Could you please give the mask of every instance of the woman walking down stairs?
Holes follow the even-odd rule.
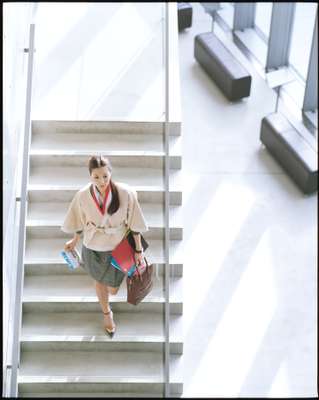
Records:
[[[22,329],[20,340],[21,358],[18,380],[18,389],[20,397],[115,397],[162,397],[164,388],[164,307],[165,303],[164,282],[164,238],[163,123],[123,122],[33,121],[30,157],[30,173],[28,191],[28,210],[26,226],[26,248],[24,265],[25,275],[24,279]],[[151,293],[137,307],[126,302],[126,285],[124,279],[116,293],[109,293],[109,300],[117,330],[113,336],[105,334],[101,318],[101,308],[92,279],[82,267],[71,272],[59,254],[70,236],[60,229],[74,194],[89,181],[87,161],[92,154],[103,154],[110,160],[113,168],[112,178],[117,182],[125,182],[136,191],[138,202],[149,228],[143,235],[150,245],[145,254],[149,262],[156,263],[158,270]],[[181,208],[181,137],[179,133],[170,135],[170,256],[169,265],[171,273],[170,280],[170,392],[179,397],[182,392],[182,277],[183,265],[179,249],[182,239]],[[82,243],[81,237],[76,246],[81,253]]]

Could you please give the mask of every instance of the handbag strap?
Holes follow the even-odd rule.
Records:
[[[147,260],[145,256],[144,255],[144,259],[146,263],[146,269],[150,268],[149,267],[148,261]],[[139,270],[137,266],[136,269],[138,275],[140,279],[142,278]],[[132,278],[133,277],[127,277],[127,280],[128,278],[131,282]]]

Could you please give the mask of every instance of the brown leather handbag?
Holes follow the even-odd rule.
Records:
[[[127,302],[131,304],[136,305],[140,303],[146,296],[151,290],[153,286],[153,276],[154,266],[153,264],[149,265],[146,258],[144,256],[146,267],[138,267],[136,273],[131,276],[126,278],[127,288]]]

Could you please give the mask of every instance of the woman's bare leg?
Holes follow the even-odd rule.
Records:
[[[119,287],[116,288],[114,287],[107,286],[108,292],[112,295],[116,295],[119,289]]]
[[[109,303],[109,287],[97,281],[95,281],[95,283],[96,293],[100,303],[101,308],[103,313],[106,313],[110,311]],[[112,313],[111,313],[107,315],[104,314],[104,319],[105,327],[110,330],[113,330],[116,326],[114,323],[112,316]],[[111,294],[117,294],[112,290],[110,290]],[[115,288],[110,288],[110,289],[114,289]]]

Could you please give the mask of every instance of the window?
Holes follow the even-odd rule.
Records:
[[[221,8],[218,12],[218,15],[225,21],[229,28],[231,28],[233,27],[234,9],[233,3],[220,3]]]
[[[259,30],[267,41],[269,36],[271,19],[272,9],[272,3],[270,2],[266,2],[262,3],[260,3],[262,2],[256,3],[256,5],[255,26],[258,33],[258,29]]]
[[[301,76],[306,81],[309,60],[314,26],[317,7],[317,3],[302,3],[298,2],[296,5],[293,28],[290,51],[289,62],[292,66]]]

